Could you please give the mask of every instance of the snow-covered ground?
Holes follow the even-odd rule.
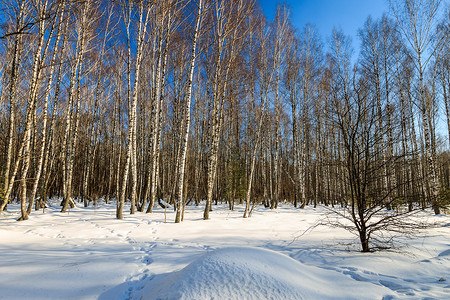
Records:
[[[142,299],[297,299],[450,299],[450,216],[434,216],[429,212],[429,220],[441,224],[439,228],[429,229],[413,239],[398,238],[399,250],[361,254],[356,238],[342,229],[320,227],[306,230],[325,217],[326,210],[322,208],[293,209],[289,204],[272,211],[261,207],[256,208],[251,218],[242,219],[243,207],[237,206],[236,211],[229,211],[226,205],[214,206],[210,221],[202,221],[202,207],[187,207],[184,223],[174,224],[174,213],[168,210],[166,223],[163,209],[158,207],[153,214],[138,213],[134,215],[124,214],[125,220],[115,220],[115,204],[86,208],[78,207],[65,214],[60,213],[56,202],[44,212],[33,212],[28,221],[15,222],[19,214],[17,205],[9,205],[9,211],[0,217],[0,299]]]

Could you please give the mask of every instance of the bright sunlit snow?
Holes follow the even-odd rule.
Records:
[[[229,211],[226,205],[213,206],[210,220],[202,221],[203,207],[187,207],[184,223],[173,224],[174,213],[168,209],[166,223],[163,209],[158,207],[153,214],[124,215],[124,220],[115,220],[115,204],[102,204],[98,207],[76,208],[65,214],[60,214],[57,200],[44,212],[33,212],[28,221],[15,222],[19,214],[17,205],[10,205],[8,210],[0,219],[0,299],[230,299],[447,299],[450,292],[450,216],[433,216],[431,212],[425,212],[431,222],[439,222],[440,227],[427,230],[413,239],[398,238],[396,250],[371,253],[360,253],[357,238],[342,229],[323,227],[307,230],[322,219],[327,212],[324,208],[296,209],[289,205],[283,205],[276,211],[257,206],[252,218],[242,219],[243,207],[238,205],[235,211]]]

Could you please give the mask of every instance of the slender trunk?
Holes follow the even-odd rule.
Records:
[[[128,124],[127,144],[126,157],[123,176],[122,181],[122,186],[120,191],[120,195],[117,200],[116,217],[118,219],[123,219],[123,208],[124,206],[128,181],[129,165],[130,165],[132,146],[134,109],[132,105],[131,92],[131,58],[132,60],[131,51],[131,32],[130,34],[131,26],[131,16],[133,8],[133,2],[129,1],[129,6],[123,9],[123,17],[125,21],[126,25],[127,37],[127,52],[128,56],[127,61],[127,100],[129,109]],[[143,21],[142,20],[142,15],[139,16],[139,22]],[[119,172],[119,164],[117,171]],[[140,28],[140,22],[139,24],[139,30]],[[140,37],[138,35],[138,40]],[[119,176],[119,173],[116,174]]]
[[[422,105],[422,123],[424,136],[425,148],[425,157],[427,165],[427,178],[429,175],[429,183],[431,190],[431,201],[432,207],[436,215],[440,214],[440,210],[438,202],[439,190],[439,180],[438,175],[436,171],[431,142],[432,142],[432,134],[429,121],[430,116],[428,115],[431,113],[430,102],[425,93],[424,81],[423,74],[422,66],[423,65],[419,64],[419,89],[420,97]],[[421,59],[420,54],[418,59],[420,64]]]
[[[297,110],[296,112],[297,105],[293,89],[295,87],[291,87],[292,91],[290,92],[292,116],[292,126],[293,142],[294,174],[294,207],[297,207],[298,203],[299,191],[299,174],[300,170],[299,161],[299,136],[297,118]]]
[[[194,36],[191,55],[189,69],[188,74],[187,89],[185,103],[185,120],[184,125],[181,127],[184,128],[184,133],[182,133],[182,140],[179,171],[178,178],[178,204],[176,214],[175,223],[179,223],[181,221],[180,216],[181,213],[184,209],[184,204],[185,204],[183,192],[183,187],[185,172],[186,157],[189,135],[191,112],[192,87],[193,83],[193,79],[196,57],[196,50],[197,42],[199,38],[199,34],[201,22],[202,8],[203,5],[202,0],[200,0],[198,6]]]
[[[116,174],[116,190],[115,194],[116,202],[116,219],[123,219],[123,208],[124,204],[122,200],[123,200],[125,196],[122,197],[120,186],[120,173],[122,161],[122,129],[120,126],[120,117],[121,113],[120,104],[118,104],[117,115],[117,123],[119,126],[118,143],[118,149],[119,149],[117,157]],[[117,102],[120,102],[121,88],[121,83],[118,79],[118,87],[119,91],[118,95]],[[125,187],[121,188],[126,189],[126,185]]]
[[[122,189],[116,216],[119,220],[123,218],[123,207],[125,200],[127,181],[128,183],[128,175],[131,163],[132,179],[131,202],[131,209],[130,213],[134,213],[135,206],[136,192],[136,131],[137,127],[136,124],[137,106],[139,83],[140,71],[142,60],[143,50],[150,13],[143,7],[145,6],[142,2],[139,6],[139,21],[137,37],[138,39],[137,44],[134,79],[133,92],[131,95],[131,69],[130,65],[131,61],[130,28],[131,16],[128,16],[127,25],[128,53],[128,88],[129,116],[128,140],[127,153],[123,178],[122,185]],[[129,12],[131,15],[132,2],[130,2]]]
[[[443,96],[445,109],[446,113],[447,122],[448,136],[448,141],[450,147],[450,101],[448,93],[449,93],[450,83],[450,76],[449,71],[450,65],[449,67],[450,62],[448,60],[445,67],[442,67],[441,75]]]
[[[76,52],[76,58],[71,71],[70,87],[69,91],[67,108],[66,113],[66,125],[64,138],[62,155],[65,156],[63,160],[64,165],[63,170],[63,206],[60,212],[65,213],[69,204],[72,208],[74,205],[72,197],[72,186],[73,166],[75,146],[77,139],[77,135],[79,119],[78,118],[79,113],[81,92],[80,84],[82,73],[82,68],[85,49],[87,43],[86,38],[87,15],[91,2],[89,0],[83,5],[83,11],[79,26],[79,31]]]
[[[159,40],[158,52],[159,52],[158,58],[158,62],[156,71],[154,99],[153,101],[155,106],[154,118],[153,122],[152,143],[152,156],[151,189],[151,196],[149,205],[146,213],[151,213],[155,202],[157,197],[157,193],[159,177],[158,167],[159,159],[159,153],[160,147],[159,143],[161,134],[160,129],[161,108],[163,99],[162,94],[163,84],[168,52],[168,39],[166,40],[166,44],[163,51],[163,40],[162,35]]]
[[[17,158],[14,170],[10,177],[10,171],[13,158],[13,151],[15,136],[14,132],[15,132],[16,99],[18,75],[21,60],[22,46],[22,35],[16,35],[15,37],[13,55],[9,87],[8,96],[8,100],[10,105],[9,126],[8,143],[6,156],[6,160],[4,182],[4,198],[0,200],[0,215],[8,203],[11,193],[17,172],[18,164],[22,158],[19,154]],[[24,9],[26,1],[22,1],[20,7],[19,15],[17,21],[17,28],[23,27],[22,26],[24,14]],[[20,150],[18,153],[22,153],[22,146]]]
[[[33,129],[33,122],[36,111],[36,103],[38,94],[40,73],[41,71],[42,52],[44,45],[44,40],[45,22],[44,18],[46,7],[46,2],[40,7],[42,11],[39,17],[43,20],[39,24],[39,31],[37,47],[33,62],[32,75],[30,87],[29,96],[27,103],[27,122],[23,140],[24,147],[22,152],[23,158],[22,164],[21,185],[21,217],[17,220],[28,220],[28,211],[26,207],[27,201],[27,177],[31,159],[31,141]]]
[[[217,165],[217,157],[219,138],[220,129],[219,127],[221,115],[220,112],[222,99],[218,99],[221,95],[219,88],[219,78],[222,68],[222,61],[221,61],[223,37],[219,37],[217,41],[217,48],[216,59],[217,59],[214,78],[213,86],[214,90],[213,98],[212,102],[213,106],[211,121],[210,142],[210,150],[208,163],[207,188],[207,196],[205,208],[203,216],[203,220],[208,220],[211,209],[213,194],[213,190],[216,177]]]
[[[387,198],[391,201],[397,197],[396,190],[397,184],[395,171],[394,156],[394,141],[392,123],[392,117],[391,119],[392,110],[390,102],[390,89],[389,73],[388,58],[385,53],[383,66],[384,66],[384,81],[385,85],[384,87],[385,91],[386,103],[386,117],[387,147],[386,151],[387,163],[387,176],[388,180],[387,189],[389,194]],[[385,52],[388,53],[387,47],[384,42]],[[394,194],[391,196],[390,194]]]
[[[251,159],[250,176],[249,174],[248,183],[246,197],[246,204],[244,213],[243,218],[247,218],[250,214],[250,210],[251,194],[253,180],[255,171],[257,156],[257,151],[260,146],[259,147],[261,137],[262,127],[265,118],[266,112],[266,97],[263,97],[262,110],[260,118],[258,125],[258,129]]]
[[[53,79],[54,75],[57,56],[59,50],[59,44],[61,39],[62,33],[62,29],[63,21],[65,10],[65,0],[61,4],[61,9],[56,39],[55,44],[55,48],[51,60],[51,65],[49,73],[49,80],[44,94],[45,100],[44,99],[43,115],[42,136],[40,150],[38,157],[37,171],[34,182],[30,198],[30,204],[34,199],[36,194],[40,179],[43,166],[44,159],[44,155],[47,141],[47,134],[48,112],[48,105],[50,98],[50,94],[51,88],[53,84]],[[31,211],[31,205],[28,209],[28,213],[32,212]],[[39,206],[36,201],[36,210]],[[63,45],[61,51],[64,51]],[[49,38],[48,43],[51,42]],[[45,199],[41,200],[41,201],[45,201]]]

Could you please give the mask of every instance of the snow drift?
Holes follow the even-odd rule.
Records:
[[[352,295],[343,292],[349,279],[343,276],[338,279],[329,277],[330,272],[316,267],[305,265],[285,255],[266,249],[246,247],[234,247],[211,251],[190,264],[180,271],[156,278],[148,283],[137,298],[146,299],[289,299],[351,299]]]
[[[449,215],[434,216],[433,211],[423,211],[419,217],[443,226],[428,229],[420,236],[410,239],[399,237],[395,240],[403,244],[399,251],[383,251],[372,253],[361,253],[354,237],[345,230],[337,228],[318,227],[298,238],[300,233],[328,215],[328,210],[322,207],[299,210],[289,205],[280,205],[277,210],[268,210],[261,206],[255,208],[252,218],[241,218],[245,207],[238,205],[230,212],[227,204],[219,204],[213,212],[213,217],[206,222],[202,220],[203,206],[189,206],[183,224],[165,223],[166,210],[157,205],[153,214],[137,213],[119,221],[115,219],[116,203],[101,203],[95,207],[75,207],[65,214],[60,214],[59,199],[53,199],[45,211],[35,212],[27,222],[16,222],[21,206],[12,202],[0,218],[0,279],[0,300],[28,299],[36,300],[59,299],[72,300],[179,299],[318,299],[322,300],[347,299],[369,300],[376,299],[449,299],[450,247],[448,239],[450,235]],[[167,220],[174,220],[174,210],[167,210]],[[257,248],[227,248],[244,246]]]

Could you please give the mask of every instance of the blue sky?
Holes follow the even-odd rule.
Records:
[[[345,34],[352,36],[353,42],[353,46],[355,49],[354,55],[358,55],[359,43],[359,39],[357,35],[358,29],[362,27],[369,14],[374,18],[382,17],[383,12],[389,12],[387,0],[287,0],[283,2],[290,6],[291,15],[291,19],[295,27],[300,30],[306,23],[311,23],[316,25],[324,42],[331,33],[333,27],[342,28]],[[277,3],[282,1],[272,0],[259,0],[266,17],[272,20],[276,7]]]
[[[315,24],[318,29],[325,47],[325,52],[328,48],[327,39],[331,34],[333,27],[341,28],[345,34],[352,36],[352,44],[354,49],[353,56],[353,62],[355,63],[359,53],[359,49],[360,41],[358,35],[358,31],[363,25],[369,15],[376,19],[382,16],[383,12],[389,13],[389,7],[388,0],[285,0],[284,2],[290,6],[291,20],[296,29],[301,30],[305,24],[310,23]],[[276,4],[283,1],[271,0],[259,0],[265,15],[269,20],[273,20],[273,16],[276,9]],[[437,126],[437,132],[446,139],[447,133],[447,127],[443,121],[444,115],[441,113]]]

